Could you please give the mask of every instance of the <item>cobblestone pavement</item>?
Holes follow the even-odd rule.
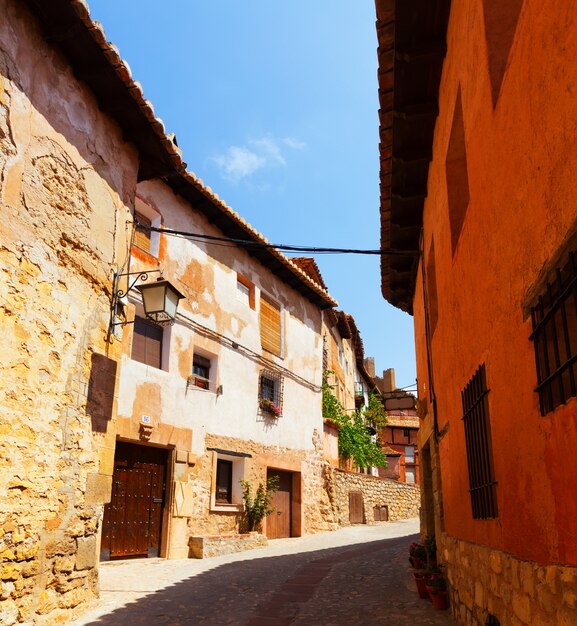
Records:
[[[418,599],[407,561],[407,548],[418,528],[417,519],[371,526],[357,526],[301,538],[271,541],[266,548],[204,560],[169,561],[158,559],[106,563],[101,566],[101,598],[97,605],[73,624],[80,626],[224,626],[367,626],[383,624],[404,626],[455,624],[447,611],[434,611],[429,601]]]

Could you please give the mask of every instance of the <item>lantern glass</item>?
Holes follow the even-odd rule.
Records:
[[[184,297],[169,281],[164,280],[160,280],[154,283],[139,285],[137,287],[141,293],[146,317],[157,323],[171,321],[175,319],[179,300]]]

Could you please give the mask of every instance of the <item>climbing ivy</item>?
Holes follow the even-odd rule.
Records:
[[[357,411],[347,414],[342,405],[332,392],[332,387],[328,382],[328,375],[334,372],[327,370],[323,378],[322,401],[323,417],[332,421],[338,426],[339,430],[338,440],[339,454],[342,459],[352,459],[356,467],[360,468],[377,467],[387,467],[386,456],[381,450],[379,444],[372,439],[366,423],[371,423],[377,428],[382,428],[386,423],[386,415],[381,404],[376,396],[371,395],[369,403],[364,412]]]

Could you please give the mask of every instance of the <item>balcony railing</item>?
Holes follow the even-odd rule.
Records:
[[[354,392],[355,398],[364,398],[364,388],[363,384],[359,382],[355,382],[354,385]]]

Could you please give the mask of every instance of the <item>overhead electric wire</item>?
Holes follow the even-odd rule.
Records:
[[[277,244],[212,235],[156,227],[145,224],[138,223],[138,228],[160,233],[166,235],[187,238],[198,241],[208,242],[217,245],[223,245],[230,244],[246,248],[261,249],[274,249],[284,252],[294,252],[316,254],[344,254],[406,256],[418,256],[420,252],[409,250],[399,250],[390,248],[384,249],[361,249],[301,246],[285,244]]]

